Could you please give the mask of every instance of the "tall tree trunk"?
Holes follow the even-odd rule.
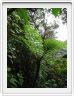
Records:
[[[33,86],[34,88],[36,85],[36,83],[39,77],[40,65],[41,60],[43,57],[39,58],[38,58],[36,63],[37,65],[36,73]]]

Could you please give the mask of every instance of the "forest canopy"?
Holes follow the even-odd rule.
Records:
[[[8,8],[7,11],[7,87],[10,88],[66,88],[67,86],[67,40],[62,41],[57,39],[59,38],[55,35],[59,32],[54,31],[61,26],[56,22],[58,21],[54,21],[54,23],[49,24],[48,22],[48,18],[50,15],[54,16],[55,19],[60,17],[60,21],[61,20],[63,25],[67,24],[67,9],[65,8],[49,8],[51,9],[45,8]]]

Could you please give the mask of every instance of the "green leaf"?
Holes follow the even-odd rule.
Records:
[[[26,25],[25,27],[24,25],[25,38],[25,39],[27,43],[26,43],[29,47],[30,50],[35,54],[41,56],[43,55],[43,43],[42,45],[43,42],[41,37],[39,33],[34,27],[30,25]]]
[[[25,8],[21,8],[19,9],[18,9],[17,13],[20,17],[20,18],[24,20],[24,24],[28,24],[29,22],[28,21],[29,19],[27,11]]]
[[[52,13],[55,17],[59,15],[60,13],[61,15],[61,8],[51,8],[51,11]]]
[[[44,40],[44,47],[45,51],[57,49],[57,50],[60,49],[61,49],[65,47],[65,43],[61,41],[54,39],[48,39]]]

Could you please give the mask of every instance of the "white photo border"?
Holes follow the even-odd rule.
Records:
[[[72,1],[72,93],[74,96],[74,0],[70,0]]]
[[[2,3],[0,1],[0,94],[2,91]]]
[[[71,95],[46,95],[48,94],[44,95],[43,94],[41,95],[37,95],[39,94],[33,95],[35,94],[31,95],[22,95],[20,96],[73,96]],[[2,96],[19,96],[21,95],[20,94],[17,95],[13,94],[15,95],[11,94],[5,94]]]
[[[49,0],[51,1],[47,0],[1,0],[4,2],[72,2],[72,0],[58,0],[60,1],[56,0]]]
[[[56,2],[54,5],[54,2],[52,3],[53,2],[49,3],[51,2],[45,3],[39,3],[41,2],[37,3],[39,2],[35,3],[31,2],[26,3],[28,2],[24,3],[25,2],[21,3],[23,2],[19,3],[17,2],[13,3],[12,1],[12,3],[6,2],[8,3],[3,2],[2,7],[3,14],[2,15],[3,19],[1,20],[3,21],[2,24],[2,29],[3,35],[2,40],[3,40],[2,44],[3,52],[2,50],[3,56],[2,55],[3,59],[2,61],[3,67],[3,77],[2,75],[3,83],[3,93],[7,93],[14,94],[12,93],[19,94],[17,93],[22,94],[71,94],[72,92],[72,76],[71,78],[72,74],[72,48],[71,50],[72,46],[72,24],[71,19],[72,17],[71,18],[72,14],[71,16],[72,11],[71,13],[72,4],[69,2],[64,3],[66,2],[59,3],[61,2]],[[6,32],[7,28],[7,8],[23,8],[21,7],[26,8],[30,8],[28,7],[35,8],[39,8],[37,7],[42,8],[43,8],[43,5],[46,9],[48,4],[49,9],[50,8],[52,7],[53,8],[57,7],[62,8],[67,8],[68,12],[67,10],[68,17],[67,15],[68,21],[67,25],[69,26],[68,29],[68,33],[69,31],[68,36],[68,47],[67,45],[68,49],[67,51],[68,53],[66,54],[70,54],[68,56],[68,64],[67,71],[68,69],[68,74],[67,78],[68,76],[67,83],[68,81],[67,85],[68,84],[67,86],[69,87],[65,88],[7,88],[7,62],[6,64],[7,60],[7,30]],[[25,6],[27,7],[24,7],[24,5],[25,3],[26,4]],[[52,5],[49,7],[50,3]],[[52,6],[53,3],[54,6]],[[22,4],[23,6],[20,5]],[[46,8],[45,6],[46,3]],[[34,3],[34,7],[33,5]],[[55,5],[56,3],[56,7]]]
[[[1,91],[1,46],[0,48],[0,93]],[[0,44],[1,42],[1,17],[0,19]],[[1,16],[1,4],[0,6],[0,18]]]

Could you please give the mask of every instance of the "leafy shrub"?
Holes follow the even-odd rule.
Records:
[[[53,88],[62,88],[67,87],[67,59],[63,57],[65,56],[63,55],[66,55],[66,53],[64,54],[61,53],[61,55],[57,56],[59,51],[60,53],[61,51],[62,50],[58,51],[58,49],[56,50],[51,50],[46,53],[43,58],[41,62],[40,75],[39,85],[40,84],[39,86],[42,87],[46,87],[50,88],[48,87]]]
[[[54,38],[50,39],[51,38],[44,40],[44,49],[45,51],[52,50],[56,49],[54,50],[59,49],[57,50],[64,48],[65,47],[65,43],[61,41],[53,39]]]

